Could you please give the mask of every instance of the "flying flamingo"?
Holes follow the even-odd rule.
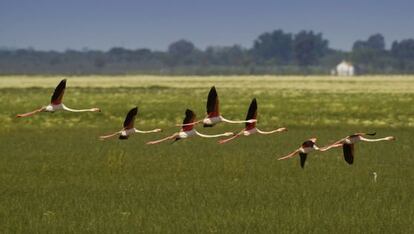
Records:
[[[82,109],[72,109],[64,105],[62,102],[66,86],[66,79],[63,79],[57,86],[55,89],[53,94],[51,98],[51,103],[48,105],[27,113],[21,114],[16,115],[16,117],[28,117],[36,114],[42,112],[52,112],[63,110],[63,111],[76,112],[100,112],[100,108]]]
[[[334,143],[322,148],[325,150],[333,148],[342,147],[343,149],[344,160],[349,164],[353,164],[354,158],[354,144],[361,141],[369,142],[388,141],[395,140],[395,136],[390,136],[382,138],[374,139],[370,139],[363,137],[367,135],[372,136],[376,135],[376,133],[356,133],[354,134],[346,137]]]
[[[128,139],[129,135],[133,134],[134,133],[151,133],[160,132],[161,130],[162,129],[157,129],[146,131],[142,131],[135,128],[134,125],[135,119],[138,112],[138,107],[135,107],[128,112],[123,125],[123,129],[112,134],[107,135],[103,136],[100,136],[101,141],[102,140],[113,137],[119,135],[119,139],[124,140]]]
[[[249,136],[255,133],[263,134],[265,135],[274,133],[279,132],[287,131],[287,128],[279,128],[275,130],[269,131],[263,131],[256,128],[256,121],[255,121],[251,123],[247,122],[244,126],[246,127],[237,134],[229,138],[222,140],[219,141],[220,145],[234,139],[242,135],[247,136]],[[246,120],[256,120],[257,118],[257,103],[256,98],[254,98],[251,103],[248,110],[246,118]]]
[[[312,138],[302,143],[301,147],[291,153],[286,156],[280,158],[277,160],[282,160],[287,159],[293,157],[298,153],[300,157],[300,165],[303,169],[304,168],[306,159],[307,159],[307,154],[313,151],[325,151],[329,149],[325,149],[319,148],[316,144],[316,138]]]
[[[178,140],[188,138],[192,136],[196,135],[201,137],[210,138],[225,136],[230,136],[234,134],[231,132],[226,132],[222,134],[212,135],[208,135],[202,134],[195,130],[194,128],[194,124],[187,125],[189,124],[187,123],[193,123],[196,117],[195,113],[188,109],[185,112],[185,117],[183,121],[183,125],[180,131],[181,132],[177,132],[172,135],[159,140],[147,142],[147,144],[157,144],[162,142],[168,140],[174,139],[174,142]]]
[[[212,86],[209,92],[207,99],[207,103],[206,107],[207,115],[203,120],[201,120],[186,124],[187,125],[193,125],[202,122],[204,127],[212,127],[217,124],[221,122],[232,123],[230,124],[245,123],[253,123],[257,121],[254,119],[245,120],[238,121],[240,120],[231,120],[225,119],[221,114],[220,116],[219,105],[219,101],[217,92],[215,88],[215,86]],[[184,126],[182,125],[177,125],[180,126]]]

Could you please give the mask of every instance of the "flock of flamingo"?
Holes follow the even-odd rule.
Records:
[[[266,135],[286,131],[288,129],[283,127],[270,131],[262,131],[256,127],[257,119],[257,102],[255,98],[251,101],[245,120],[230,120],[226,119],[220,114],[219,107],[219,101],[216,89],[214,86],[210,90],[207,100],[207,115],[204,119],[196,120],[196,114],[191,110],[187,109],[185,112],[185,117],[182,124],[175,125],[181,127],[180,131],[159,140],[152,141],[145,143],[150,145],[157,144],[169,140],[177,141],[181,139],[185,139],[194,136],[198,136],[208,138],[223,137],[230,137],[217,142],[223,144],[242,136],[248,136],[257,133]],[[333,143],[323,147],[316,146],[316,138],[309,139],[302,143],[300,147],[287,155],[277,160],[282,160],[294,157],[298,154],[300,158],[300,166],[304,168],[308,153],[315,151],[319,151],[323,152],[335,148],[342,147],[344,159],[348,164],[353,164],[354,158],[354,145],[358,142],[363,141],[367,142],[388,141],[395,140],[395,137],[391,136],[375,139],[364,138],[367,136],[372,136],[376,133],[357,133],[345,137]],[[66,106],[62,103],[63,98],[66,87],[66,79],[63,79],[56,87],[52,95],[50,104],[30,112],[22,114],[19,114],[15,117],[28,117],[43,112],[67,111],[72,112],[100,112],[100,108],[80,109],[73,109]],[[138,113],[138,108],[136,107],[128,112],[122,129],[113,133],[108,135],[100,136],[100,139],[103,140],[117,136],[124,140],[129,138],[129,136],[135,133],[153,133],[162,131],[160,129],[156,129],[144,131],[136,129],[134,126],[135,119]],[[202,134],[195,129],[195,126],[202,123],[204,127],[212,127],[221,122],[235,124],[244,123],[246,127],[236,134],[232,132],[226,132],[222,134],[212,135]]]

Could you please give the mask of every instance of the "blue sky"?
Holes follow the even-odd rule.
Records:
[[[0,47],[25,48],[30,47],[43,50],[57,50],[90,48],[106,50],[115,46],[120,46],[133,49],[146,47],[152,49],[165,50],[171,42],[184,38],[190,40],[199,48],[204,48],[209,45],[228,45],[239,44],[245,47],[251,47],[255,38],[263,32],[279,29],[289,32],[297,32],[302,29],[320,32],[330,41],[330,46],[338,49],[349,50],[356,39],[366,39],[369,35],[379,32],[384,34],[388,47],[394,39],[414,38],[414,1],[406,0],[345,0],[341,1],[327,0],[292,0],[288,1],[246,0],[178,0],[163,1],[159,0],[145,1],[119,0],[115,1],[97,0],[0,0]]]

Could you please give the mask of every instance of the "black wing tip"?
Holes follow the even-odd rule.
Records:
[[[215,86],[212,86],[209,92],[208,98],[209,97],[217,97],[218,96],[217,93]]]
[[[63,87],[67,87],[66,86],[67,79],[65,78],[66,79],[62,79],[59,84],[59,85],[63,85]]]
[[[376,132],[372,132],[374,133],[368,133],[365,135],[375,136],[376,134]]]
[[[348,164],[352,165],[354,160],[353,151],[353,147],[352,149],[353,145],[351,144],[343,144],[342,149],[343,147],[343,153],[344,159]]]
[[[67,80],[68,79],[62,79],[59,83],[59,85],[63,85],[65,88]]]
[[[138,107],[137,106],[133,108],[127,113],[130,113],[134,115],[136,115],[138,112]]]
[[[251,106],[252,106],[256,108],[257,108],[257,102],[256,98],[253,98],[251,102]]]
[[[344,160],[350,165],[352,165],[354,160],[353,161],[353,157],[345,156],[344,154]]]
[[[253,98],[250,104],[251,107],[256,107],[257,109],[257,102],[256,98]]]
[[[126,136],[120,135],[119,138],[121,140],[127,140],[128,138],[128,136]]]
[[[185,117],[188,118],[192,118],[196,115],[195,114],[191,109],[186,109],[185,113]]]
[[[307,154],[303,153],[299,153],[300,159],[300,165],[303,170],[305,167],[305,163],[307,158]]]

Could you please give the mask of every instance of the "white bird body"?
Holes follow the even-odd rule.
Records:
[[[132,129],[125,129],[121,130],[120,134],[123,136],[128,136],[132,134],[136,133],[137,130],[134,128],[130,128]]]
[[[53,112],[61,110],[63,110],[63,104],[61,103],[62,104],[53,105],[55,104],[50,104],[43,108],[45,108],[45,110],[43,111],[48,112]]]
[[[344,139],[344,142],[347,144],[353,144],[358,142],[361,141],[361,136],[357,135],[353,136],[351,136]]]
[[[258,132],[258,129],[257,128],[253,128],[248,130],[243,130],[243,134],[244,136],[248,136],[254,134]]]
[[[203,124],[210,125],[214,125],[223,121],[222,119],[224,118],[221,116],[216,116],[214,117],[207,117],[203,119]]]
[[[319,149],[316,145],[313,145],[313,147],[300,147],[299,150],[301,153],[305,153],[306,154],[316,150],[320,150]]]
[[[196,131],[197,130],[193,129],[189,131],[181,131],[178,133],[178,137],[181,138],[188,138],[192,136],[196,135]]]

